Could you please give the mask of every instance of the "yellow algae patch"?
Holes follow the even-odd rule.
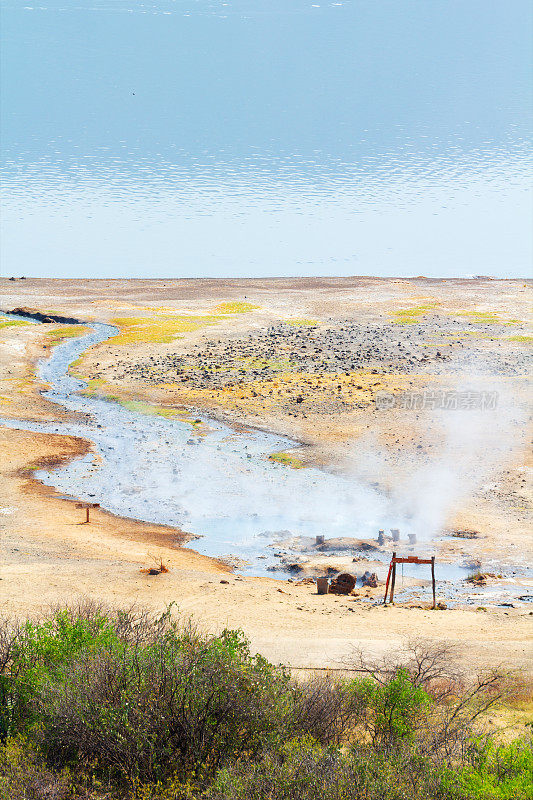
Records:
[[[463,316],[469,318],[469,321],[475,324],[495,324],[500,322],[498,315],[493,312],[477,311],[458,311],[454,312],[454,316]]]
[[[231,301],[227,301],[221,303],[215,307],[214,311],[219,314],[234,314],[247,313],[260,308],[261,307],[247,302]]]
[[[78,372],[76,368],[81,366],[83,359],[83,355],[78,358],[69,365],[68,370],[69,375],[78,379],[87,381],[90,380],[87,376]]]
[[[116,345],[123,345],[139,343],[170,343],[182,333],[194,331],[202,327],[214,324],[223,317],[209,316],[180,315],[179,316],[131,317],[119,317],[112,320],[113,324],[121,328],[121,332],[108,340],[109,344]]]
[[[68,326],[64,326],[47,331],[46,330],[46,335],[51,341],[52,345],[59,343],[65,339],[83,335],[88,331],[87,327],[78,325],[70,325]]]
[[[295,318],[291,319],[285,319],[284,322],[289,325],[307,327],[313,327],[319,324],[318,320],[313,319],[299,318]]]
[[[473,337],[477,338],[489,336],[490,334],[483,333],[477,330],[461,330],[457,331],[437,331],[435,335],[450,337]]]
[[[524,343],[533,343],[533,336],[521,335],[516,335],[518,336],[508,337],[507,336],[506,341]]]
[[[203,424],[202,420],[192,417],[188,411],[184,409],[179,409],[138,400],[127,400],[114,395],[106,395],[105,399],[119,404],[125,408],[136,413],[152,416],[160,416],[172,420],[176,420],[190,425],[202,433],[201,428]]]
[[[81,378],[87,381],[87,386],[83,394],[91,394],[95,393],[97,389],[104,385],[107,382],[102,378],[95,378],[93,379]]]
[[[31,324],[29,321],[23,320],[13,320],[6,317],[0,317],[0,329],[5,328],[12,327],[25,326]]]
[[[300,469],[304,467],[302,460],[286,452],[280,451],[269,455],[268,459],[275,462],[283,465],[288,466],[294,469]]]
[[[400,324],[410,324],[419,322],[422,318],[433,311],[440,305],[436,301],[428,303],[400,309],[393,313],[393,322]]]

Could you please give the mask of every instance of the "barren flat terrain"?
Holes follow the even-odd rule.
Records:
[[[532,596],[531,473],[528,377],[531,365],[530,290],[524,281],[344,278],[222,281],[1,280],[1,311],[24,308],[90,322],[116,325],[116,335],[86,351],[69,370],[86,383],[85,394],[121,403],[136,413],[186,421],[199,437],[204,418],[225,421],[240,434],[259,429],[291,438],[293,445],[269,457],[288,471],[317,467],[372,487],[405,511],[441,564],[470,563],[482,573],[493,562],[514,566],[508,576],[525,598]],[[81,595],[121,604],[136,602],[160,608],[171,602],[211,629],[242,627],[258,650],[274,660],[298,666],[325,666],[338,663],[357,643],[378,651],[409,634],[457,640],[469,664],[527,665],[531,655],[531,603],[526,599],[502,605],[496,596],[434,612],[423,602],[384,607],[370,601],[383,597],[382,572],[376,564],[380,586],[349,596],[317,596],[315,583],[300,581],[301,576],[367,569],[339,545],[317,551],[288,536],[279,540],[281,564],[297,563],[293,581],[234,574],[225,563],[196,553],[185,532],[175,527],[141,522],[94,509],[89,525],[82,524],[84,512],[32,477],[30,470],[94,452],[90,439],[62,435],[77,414],[40,396],[45,387],[35,365],[58,343],[80,334],[80,327],[58,323],[39,324],[7,317],[0,324],[0,399],[3,419],[57,423],[49,433],[0,427],[2,569],[0,599],[4,613],[22,615]],[[457,407],[476,412],[463,427],[453,428]],[[154,577],[140,571],[162,560],[169,571]],[[390,544],[375,553],[388,558]],[[486,592],[498,578],[486,577]],[[355,517],[352,537],[361,535]]]

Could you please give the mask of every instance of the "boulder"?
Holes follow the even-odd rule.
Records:
[[[354,588],[356,584],[356,578],[348,573],[342,573],[330,582],[329,593],[335,594],[348,595]]]

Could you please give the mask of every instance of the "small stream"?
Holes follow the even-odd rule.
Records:
[[[183,421],[130,411],[119,403],[81,395],[87,384],[69,375],[68,367],[86,350],[118,332],[114,326],[91,323],[92,332],[57,345],[48,359],[40,363],[37,374],[52,387],[42,394],[49,400],[85,416],[85,420],[73,423],[36,423],[3,419],[2,424],[12,428],[84,437],[94,444],[94,452],[57,469],[36,471],[37,478],[64,495],[97,503],[116,515],[178,527],[199,538],[193,545],[198,552],[217,557],[232,555],[246,562],[240,570],[255,575],[272,575],[268,568],[276,563],[270,543],[290,535],[314,535],[375,537],[377,528],[397,521],[383,512],[383,497],[379,492],[348,479],[314,469],[296,470],[268,459],[270,454],[295,447],[296,443],[287,438],[254,430],[236,432],[226,425],[200,414]]]
[[[397,527],[407,532],[408,522],[397,518],[387,498],[379,491],[352,478],[312,468],[296,470],[268,459],[270,454],[295,448],[296,443],[284,437],[251,429],[241,433],[202,414],[181,420],[135,412],[116,402],[82,395],[88,384],[69,375],[68,368],[87,349],[110,338],[118,330],[113,326],[92,322],[90,332],[55,346],[50,357],[39,364],[38,375],[51,386],[43,394],[47,399],[84,416],[74,423],[42,423],[2,419],[2,425],[17,429],[78,436],[92,441],[94,451],[57,469],[36,471],[35,476],[45,484],[54,487],[61,495],[100,504],[102,508],[120,516],[177,527],[194,536],[193,549],[210,556],[236,559],[240,572],[257,576],[289,577],[280,569],[272,545],[291,536],[354,537],[374,540],[378,529]],[[468,572],[454,565],[443,565],[440,574],[448,598]],[[422,578],[415,565],[404,573]],[[369,556],[389,559],[386,553]],[[521,586],[520,594],[529,593]]]

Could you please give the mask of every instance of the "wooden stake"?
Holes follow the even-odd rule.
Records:
[[[95,503],[77,503],[75,508],[85,509],[86,513],[85,521],[80,524],[85,524],[89,523],[90,519],[90,508],[100,508],[99,504]]]
[[[431,556],[431,567],[432,583],[433,603],[432,608],[435,609],[436,605],[436,596],[435,573],[435,556]]]
[[[393,564],[392,559],[391,562],[389,566],[389,569],[386,581],[386,586],[385,590],[384,603],[385,605],[387,602],[387,597],[389,586],[390,578],[392,570]]]
[[[396,561],[393,560],[393,565],[392,578],[390,594],[390,603],[393,604],[394,594],[396,575]],[[394,553],[393,558],[394,559],[395,558],[395,554]]]

